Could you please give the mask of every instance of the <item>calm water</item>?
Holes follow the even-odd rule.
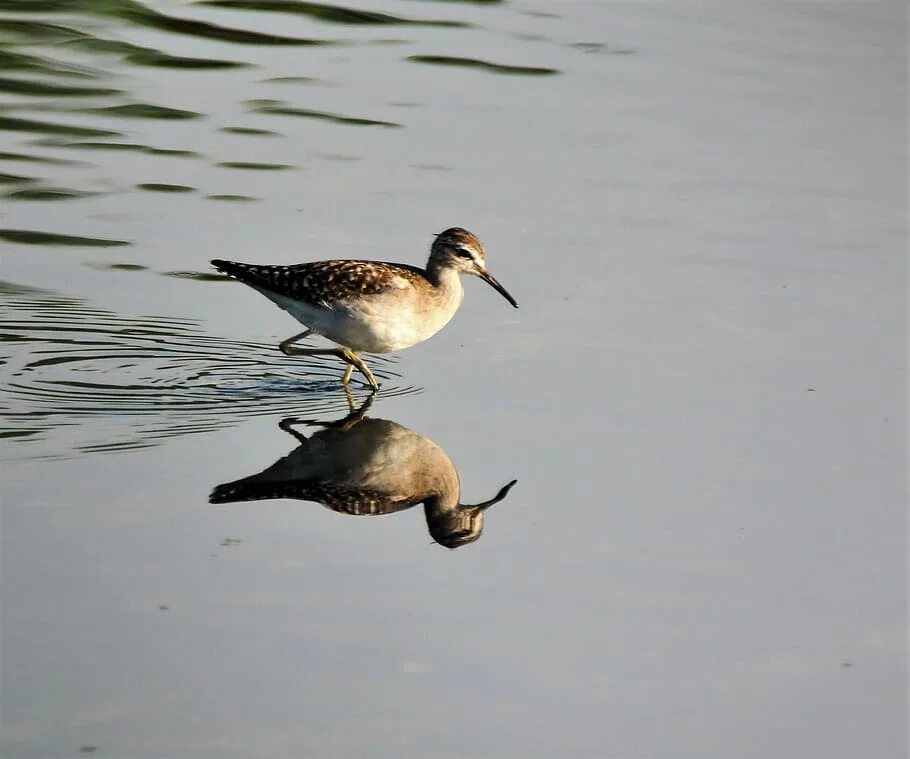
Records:
[[[0,0],[0,380],[2,384],[2,752],[4,757],[335,757],[900,758],[907,755],[907,272],[907,15],[903,2],[654,3],[363,0],[343,6],[249,0]],[[349,256],[422,263],[434,232],[465,225],[485,240],[491,269],[522,305],[517,312],[475,279],[454,322],[426,345],[370,362],[385,387],[370,405],[360,385],[346,398],[336,362],[286,359],[274,346],[300,328],[262,297],[211,272],[210,257],[274,263]]]

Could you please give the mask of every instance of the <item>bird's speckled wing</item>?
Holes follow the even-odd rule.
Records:
[[[221,271],[253,287],[265,289],[283,296],[325,307],[363,296],[379,294],[391,290],[406,288],[425,277],[421,269],[406,265],[354,260],[330,260],[284,266],[247,264],[213,259],[212,264]]]
[[[210,503],[224,503],[285,498],[317,502],[337,512],[355,515],[377,515],[388,514],[407,509],[421,502],[420,498],[394,494],[363,488],[354,488],[340,483],[306,480],[272,481],[266,480],[260,481],[254,476],[246,479],[220,485],[213,490],[209,497]]]

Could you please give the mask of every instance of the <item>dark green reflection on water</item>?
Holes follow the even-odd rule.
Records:
[[[39,163],[51,165],[86,165],[81,162],[30,154],[7,152],[0,152],[0,160],[10,161]]]
[[[68,47],[94,53],[118,55],[124,60],[135,65],[179,69],[213,70],[242,67],[251,65],[240,61],[178,56],[171,55],[155,49],[139,46],[117,40],[110,40],[86,36],[66,43]]]
[[[262,136],[275,137],[284,136],[279,133],[269,130],[256,128],[242,127],[232,127],[222,127],[217,131],[227,133],[250,136]]]
[[[50,60],[32,55],[25,54],[3,47],[10,43],[4,40],[0,44],[0,70],[13,71],[21,71],[56,77],[95,78],[97,74],[75,66]]]
[[[257,202],[261,199],[255,197],[236,194],[213,194],[205,196],[208,198],[207,199],[219,201],[234,202]]]
[[[36,178],[12,174],[0,173],[0,184],[21,184],[36,181]]]
[[[427,55],[415,55],[407,57],[407,60],[420,63],[476,69],[491,73],[526,76],[543,76],[559,74],[558,69],[498,64],[476,59],[451,56]]]
[[[11,200],[36,201],[55,201],[77,199],[98,196],[100,193],[63,188],[49,187],[41,187],[39,188],[29,188],[17,190],[7,193],[4,197]]]
[[[189,186],[163,183],[142,183],[137,185],[137,189],[151,192],[172,193],[183,193],[193,192],[197,189]]]
[[[125,60],[136,65],[154,67],[180,69],[211,70],[246,67],[252,65],[244,62],[205,58],[178,56],[171,55],[155,50],[148,49],[125,55]]]
[[[14,79],[0,77],[0,92],[38,96],[81,97],[94,97],[121,94],[121,90],[110,88],[102,88],[61,85]]]
[[[97,142],[72,142],[56,140],[49,140],[38,143],[58,148],[82,150],[89,150],[146,153],[154,155],[194,158],[201,157],[198,153],[188,150],[155,148],[145,145],[133,143]]]
[[[106,137],[121,136],[121,133],[115,131],[39,121],[28,119],[0,116],[0,130],[33,132],[37,133],[86,137]]]
[[[60,25],[34,21],[26,19],[8,19],[0,19],[0,39],[5,38],[10,41],[27,38],[29,42],[57,42],[88,37],[89,35],[76,29]],[[0,3],[0,10],[18,10],[38,12],[42,12],[41,3],[23,3],[10,8],[10,3]]]
[[[201,118],[203,114],[185,110],[140,103],[134,103],[114,106],[86,109],[82,112],[124,118],[178,120],[195,119]]]
[[[281,164],[258,162],[236,161],[219,162],[217,165],[224,168],[243,170],[262,170],[269,171],[293,169],[297,167],[286,164]]]
[[[301,38],[262,33],[220,26],[209,22],[175,17],[156,11],[134,0],[0,0],[0,11],[13,11],[39,13],[52,12],[79,13],[117,18],[135,25],[185,35],[240,44],[263,45],[316,45],[331,44],[328,40]]]
[[[57,246],[111,247],[131,245],[131,243],[127,241],[95,238],[62,234],[43,232],[35,230],[9,229],[0,229],[0,239],[10,242],[25,244]]]
[[[110,264],[107,264],[95,267],[117,271],[123,271],[134,272],[147,270],[147,267],[142,265],[126,263],[114,263]]]
[[[305,16],[329,23],[357,25],[406,25],[463,28],[472,26],[465,22],[442,20],[415,19],[379,12],[369,11],[327,4],[294,0],[201,0],[197,4],[245,10],[275,12]]]
[[[353,126],[376,126],[388,128],[402,128],[402,124],[374,119],[346,116],[337,114],[293,107],[276,100],[254,100],[249,102],[252,112],[256,113],[265,114],[306,118],[327,121],[338,124]]]

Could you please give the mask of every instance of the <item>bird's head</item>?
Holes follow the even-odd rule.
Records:
[[[458,227],[454,227],[441,232],[435,239],[431,249],[430,264],[437,267],[446,268],[480,277],[500,293],[513,307],[518,308],[518,304],[503,286],[487,271],[485,249],[478,237],[468,230]]]

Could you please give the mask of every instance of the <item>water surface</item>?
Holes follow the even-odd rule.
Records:
[[[362,757],[897,758],[907,755],[906,290],[906,8],[896,2],[751,4],[361,0],[350,2],[0,0],[0,381],[2,385],[2,752],[5,757]],[[363,386],[343,394],[335,361],[287,359],[275,347],[300,327],[259,295],[214,273],[210,258],[281,264],[339,256],[423,263],[433,234],[456,224],[474,230],[487,245],[490,269],[522,305],[517,312],[475,280],[455,321],[434,339],[397,356],[369,359],[385,387],[368,408]]]

